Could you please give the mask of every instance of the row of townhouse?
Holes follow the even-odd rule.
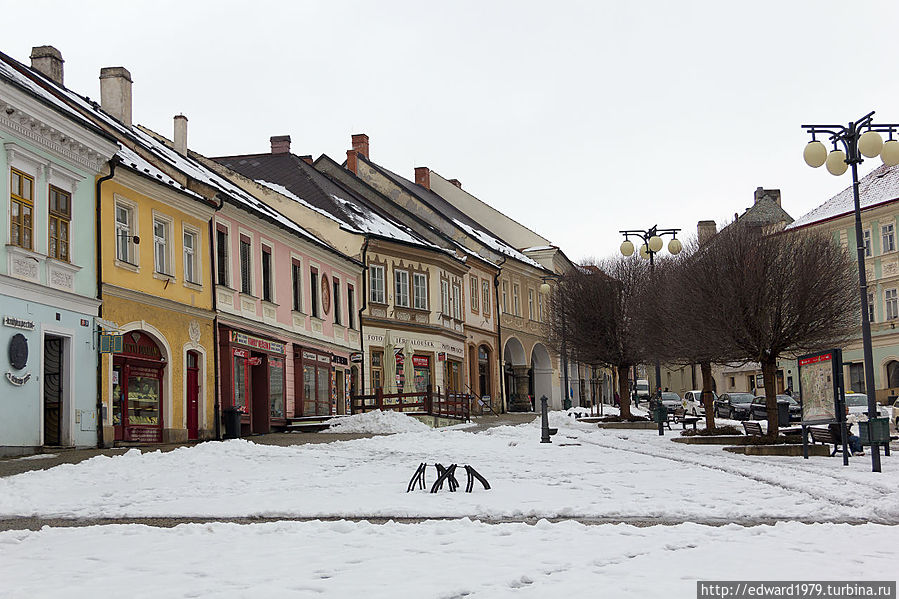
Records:
[[[208,158],[187,149],[187,117],[176,115],[171,139],[132,123],[132,76],[123,66],[101,69],[99,104],[64,87],[61,53],[49,46],[33,48],[30,68],[0,53],[0,134],[4,146],[0,176],[9,190],[0,260],[0,343],[10,347],[1,404],[7,416],[0,425],[0,448],[13,452],[41,446],[84,446],[122,442],[175,442],[219,436],[222,410],[240,408],[244,433],[264,433],[302,419],[349,413],[352,394],[438,389],[475,395],[494,411],[530,408],[530,398],[547,395],[556,408],[563,404],[561,360],[543,341],[542,326],[547,311],[539,286],[573,266],[557,247],[428,169],[418,169],[412,182],[370,161],[367,135],[355,135],[345,161],[291,154],[289,136],[272,136],[270,153]],[[569,396],[576,404],[593,402],[610,387],[603,372],[569,363]],[[120,347],[100,347],[100,333],[114,333]]]

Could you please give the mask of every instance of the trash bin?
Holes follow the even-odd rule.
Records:
[[[223,411],[225,430],[225,439],[233,439],[240,438],[241,434],[241,419],[242,413],[240,409],[233,407],[227,407]]]
[[[567,398],[563,400],[563,409],[567,410],[571,408],[572,406],[572,401]]]
[[[778,414],[778,427],[786,427],[790,425],[790,406],[789,402],[777,402]]]

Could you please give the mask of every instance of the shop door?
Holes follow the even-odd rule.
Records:
[[[269,381],[267,360],[264,354],[254,354],[249,361],[250,366],[251,392],[251,433],[266,433],[270,431]]]
[[[63,391],[62,387],[63,375],[62,371],[63,345],[63,338],[46,336],[44,342],[43,396],[44,408],[44,445],[51,446],[58,446],[62,444],[62,425]]]
[[[344,370],[335,370],[335,379],[337,402],[337,414],[344,415],[347,413],[344,381]]]
[[[187,355],[186,394],[186,416],[188,436],[190,440],[198,439],[199,370],[198,365],[198,354],[191,350]]]

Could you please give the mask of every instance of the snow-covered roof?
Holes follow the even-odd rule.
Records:
[[[540,251],[544,251],[556,249],[552,246],[533,246],[535,247],[531,247],[523,249],[522,251],[525,252]]]
[[[80,124],[87,126],[96,131],[96,125],[64,102],[35,80],[18,70],[14,65],[18,65],[32,73],[48,84],[59,87],[49,79],[12,59],[4,54],[0,53],[0,74],[25,90],[49,104]],[[65,88],[60,88],[61,92]]]
[[[455,218],[451,220],[457,226],[484,245],[502,254],[513,258],[519,261],[543,270],[547,270],[542,265],[488,233],[482,230],[469,225]]]
[[[176,181],[128,148],[119,144],[119,149],[116,154],[120,159],[122,164],[174,188],[180,192],[194,197],[199,200],[205,200],[202,196],[188,189]]]
[[[859,189],[860,205],[862,209],[899,199],[899,166],[889,167],[885,165],[881,165],[859,181]],[[854,209],[852,185],[845,189],[816,208],[802,216],[786,227],[786,229],[793,229],[852,213]]]

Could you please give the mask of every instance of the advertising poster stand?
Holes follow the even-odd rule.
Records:
[[[797,357],[799,386],[802,410],[802,435],[803,457],[808,460],[808,426],[813,425],[829,425],[835,423],[839,424],[844,465],[848,465],[847,426],[845,415],[842,369],[842,353],[840,349],[830,349]]]

